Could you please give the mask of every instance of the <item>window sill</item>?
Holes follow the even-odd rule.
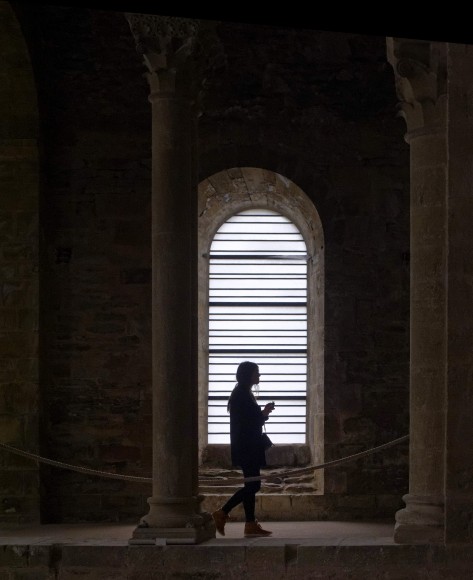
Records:
[[[266,455],[268,466],[275,467],[304,467],[311,464],[310,446],[306,444],[276,444],[267,451]],[[201,462],[203,466],[210,467],[222,467],[227,468],[231,467],[230,445],[226,444],[209,444],[203,449]]]

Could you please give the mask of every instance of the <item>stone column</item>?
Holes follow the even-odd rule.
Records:
[[[446,93],[446,73],[445,44],[388,38],[388,59],[394,70],[401,113],[407,124],[406,140],[410,145],[411,183],[410,228],[411,241],[410,292],[410,462],[409,493],[403,497],[407,507],[397,512],[394,539],[398,543],[443,543],[444,529],[446,403],[447,289],[447,202]]]
[[[135,530],[129,543],[155,543],[158,537],[169,543],[197,543],[215,536],[215,528],[210,514],[201,512],[197,473],[198,441],[197,427],[198,407],[195,318],[196,298],[196,203],[197,189],[195,181],[195,124],[196,118],[193,79],[193,53],[199,28],[198,21],[162,16],[127,14],[127,19],[147,68],[152,111],[152,301],[153,451],[153,495],[147,500],[151,508]]]

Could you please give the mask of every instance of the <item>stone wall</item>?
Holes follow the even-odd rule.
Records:
[[[0,251],[0,442],[37,452],[39,444],[38,413],[39,402],[38,371],[38,196],[39,178],[37,136],[38,113],[30,60],[15,17],[7,2],[0,2]],[[38,466],[29,460],[8,453],[2,449],[0,453],[0,519],[4,525],[39,521],[39,479]]]
[[[151,475],[152,450],[151,431],[151,408],[150,313],[151,293],[149,111],[139,60],[133,52],[133,44],[123,15],[54,8],[41,12],[40,18],[51,41],[41,56],[40,81],[42,87],[44,115],[50,120],[44,136],[45,151],[42,232],[45,242],[44,260],[41,265],[45,291],[42,300],[44,353],[42,385],[44,400],[45,437],[44,454],[57,460],[104,471]],[[146,499],[150,493],[149,486],[85,476],[72,471],[46,468],[43,475],[43,521],[58,521],[135,519],[146,510]],[[123,62],[123,51],[130,56]]]
[[[306,30],[286,30],[279,28],[225,23],[217,29],[225,47],[226,67],[216,72],[203,98],[203,113],[199,126],[202,175],[214,175],[226,167],[257,166],[280,174],[294,182],[312,200],[321,218],[325,247],[325,461],[347,456],[407,434],[409,409],[409,149],[403,138],[403,122],[397,119],[393,74],[386,60],[386,38]],[[372,456],[348,467],[326,472],[325,493],[346,494],[388,494],[393,498],[402,490],[407,491],[407,444],[383,454]]]
[[[227,59],[208,78],[201,105],[199,152],[200,181],[221,170],[236,167],[262,167],[293,180],[313,201],[321,217],[325,239],[325,453],[328,460],[361,451],[408,433],[408,259],[408,149],[402,138],[403,124],[395,118],[396,98],[391,70],[385,60],[385,38],[224,23],[216,27]],[[123,14],[62,7],[31,6],[18,15],[28,36],[36,76],[42,124],[41,207],[41,335],[42,454],[61,461],[100,470],[151,476],[151,343],[150,166],[151,113],[143,66]],[[135,521],[145,513],[149,486],[97,478],[55,468],[42,468],[42,521]],[[325,493],[368,497],[366,517],[380,515],[375,503],[368,499],[381,494],[395,511],[407,485],[407,448],[403,446],[328,473]]]
[[[447,414],[445,491],[446,495],[446,540],[452,542],[473,542],[472,520],[473,516],[473,462],[469,451],[473,435],[471,423],[472,403],[472,381],[473,356],[471,347],[473,336],[471,288],[473,243],[471,235],[471,221],[473,217],[473,198],[471,188],[471,160],[473,148],[471,133],[471,111],[467,103],[472,90],[473,54],[471,45],[457,45],[453,43],[448,48],[449,81],[448,130],[448,153],[449,157],[448,186],[448,330],[449,334],[447,362],[448,366],[448,397]]]

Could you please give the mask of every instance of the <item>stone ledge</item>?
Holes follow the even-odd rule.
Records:
[[[332,545],[326,540],[290,540],[265,538],[249,541],[210,542],[195,546],[125,546],[69,545],[59,552],[55,544],[42,547],[50,552],[47,565],[28,560],[30,547],[11,545],[0,550],[0,578],[34,578],[38,580],[56,578],[63,580],[80,576],[92,580],[136,580],[156,573],[161,578],[192,578],[222,580],[260,579],[265,577],[283,580],[323,578],[334,580],[357,580],[395,578],[438,578],[456,580],[470,579],[473,566],[473,552],[470,546],[395,545],[385,542],[378,545]],[[111,550],[115,552],[110,562]],[[5,551],[9,555],[5,561]]]

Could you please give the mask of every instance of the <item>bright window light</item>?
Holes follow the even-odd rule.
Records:
[[[274,443],[306,443],[307,340],[307,249],[302,236],[296,226],[283,215],[267,209],[253,209],[237,213],[219,228],[211,244],[209,260],[209,386],[208,409],[208,443],[229,444],[229,418],[226,408],[228,398],[236,382],[235,374],[238,364],[244,360],[252,360],[259,365],[261,376],[257,401],[262,406],[273,399],[277,405],[266,425],[267,431]]]

